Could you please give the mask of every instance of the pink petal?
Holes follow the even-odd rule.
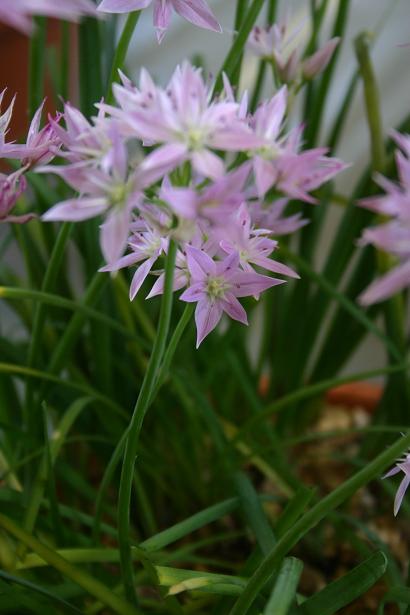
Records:
[[[102,214],[107,208],[107,204],[104,198],[86,198],[70,199],[57,204],[41,216],[43,221],[81,221],[89,219]]]
[[[127,268],[134,265],[144,259],[144,255],[133,252],[130,254],[128,254],[120,258],[116,261],[104,266],[99,269],[100,272],[112,272],[117,271],[122,268]]]
[[[224,176],[225,170],[224,163],[221,158],[209,150],[203,149],[204,150],[194,152],[191,156],[192,164],[194,168],[200,175],[216,180]]]
[[[300,279],[300,276],[294,271],[290,268],[283,264],[279,262],[266,257],[259,257],[251,261],[255,264],[275,273],[279,273],[279,274],[288,276],[296,279]]]
[[[277,172],[272,162],[265,160],[258,156],[255,156],[253,162],[255,178],[255,182],[257,187],[258,196],[263,197],[266,193],[273,185],[277,178]]]
[[[384,475],[383,474],[382,479],[388,478],[394,475],[395,475],[401,471],[400,467],[399,467],[396,465]]]
[[[169,26],[171,14],[171,7],[168,1],[164,2],[161,0],[155,0],[153,18],[154,27],[156,28],[157,32],[157,38],[159,43],[161,42],[164,36],[165,32]]]
[[[225,300],[223,300],[222,305],[225,312],[233,319],[242,323],[243,324],[248,325],[248,321],[246,311],[234,295],[230,294],[226,294]]]
[[[129,296],[131,301],[134,299],[146,278],[151,270],[153,265],[157,259],[156,256],[148,259],[137,269],[134,275],[131,283]]]
[[[188,245],[186,249],[187,257],[187,263],[190,274],[195,281],[202,281],[209,275],[215,275],[216,271],[216,264],[210,256],[203,251]]]
[[[410,483],[410,476],[406,475],[401,482],[399,487],[397,491],[394,503],[394,516],[397,516],[399,510],[406,491]]]
[[[180,296],[180,300],[187,302],[197,302],[206,297],[206,294],[204,290],[204,286],[202,282],[197,282],[188,287]]]
[[[187,147],[183,144],[178,144],[176,143],[163,145],[147,156],[141,165],[141,172],[149,176],[152,183],[161,178],[167,173],[174,169],[186,159],[187,151]]]
[[[177,270],[174,275],[173,286],[173,291],[181,290],[187,283],[187,274],[183,271],[179,271]],[[148,299],[163,293],[164,287],[165,275],[162,273],[154,284],[150,292],[146,298]]]
[[[106,12],[111,13],[126,13],[138,10],[142,10],[149,6],[152,0],[103,0],[98,7],[98,11]]]
[[[130,211],[125,207],[115,207],[109,214],[106,220],[100,227],[100,244],[104,258],[108,265],[118,260],[124,253],[129,235],[130,217]]]
[[[205,1],[206,0],[171,0],[174,10],[182,17],[197,26],[218,32],[222,31],[221,27],[217,20]]]
[[[197,330],[197,340],[196,347],[198,348],[203,340],[218,324],[222,316],[223,310],[222,305],[218,302],[212,302],[207,299],[203,299],[198,302],[195,313],[195,319]]]
[[[271,287],[284,283],[284,281],[255,273],[239,272],[234,275],[230,280],[234,287],[232,291],[236,297],[241,297],[257,295]]]
[[[359,302],[365,306],[380,302],[409,286],[410,286],[410,260],[408,260],[394,268],[390,271],[372,283],[359,297]]]

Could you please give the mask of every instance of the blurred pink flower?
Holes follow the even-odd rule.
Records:
[[[393,131],[392,136],[401,149],[396,151],[396,163],[398,171],[399,183],[395,183],[380,175],[375,176],[377,183],[386,191],[385,195],[362,199],[358,204],[384,216],[388,216],[392,219],[382,224],[365,229],[360,240],[361,245],[373,245],[378,249],[393,255],[397,261],[397,265],[372,283],[360,296],[359,300],[362,305],[370,305],[384,300],[398,292],[410,286],[410,137]]]
[[[291,32],[289,28],[289,24],[286,20],[268,27],[264,28],[258,26],[254,27],[249,37],[247,46],[254,54],[268,61],[272,62],[277,76],[282,83],[290,84],[302,78],[311,79],[325,69],[340,41],[339,37],[333,38],[325,43],[326,44],[307,58],[303,58],[304,48],[297,41],[298,35],[302,28],[302,24],[298,24]]]
[[[32,15],[42,15],[67,20],[76,21],[86,15],[97,16],[96,8],[91,0],[1,0],[0,7],[0,21],[11,27],[21,31],[26,34],[31,34],[33,28]]]
[[[153,21],[157,34],[158,42],[161,42],[170,23],[172,9],[182,17],[188,21],[199,27],[219,32],[221,32],[221,27],[209,7],[205,0],[154,0],[154,14]],[[152,2],[152,0],[102,0],[98,8],[99,11],[111,13],[126,13],[147,8]]]

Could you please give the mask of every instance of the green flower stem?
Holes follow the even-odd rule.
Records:
[[[169,246],[166,262],[164,289],[157,333],[148,367],[139,394],[129,428],[119,488],[118,517],[118,535],[121,558],[121,567],[126,595],[130,601],[136,604],[136,596],[134,584],[130,539],[130,512],[132,485],[134,466],[142,424],[150,402],[157,379],[164,353],[169,329],[173,296],[173,276],[176,253],[176,243],[171,239]]]
[[[188,324],[191,320],[194,311],[195,305],[191,303],[187,303],[183,313],[174,331],[164,356],[156,386],[153,392],[153,398],[155,398],[164,382],[167,377],[172,360],[180,340]],[[150,399],[151,404],[154,399]]]
[[[222,75],[226,72],[227,78],[231,79],[240,60],[242,52],[244,48],[250,33],[264,4],[264,0],[253,0],[253,1],[243,20],[242,25],[235,39],[235,41],[227,55],[221,69],[218,74],[215,86],[215,92],[220,92],[223,85]]]
[[[76,583],[91,595],[120,615],[141,615],[140,611],[120,597],[112,592],[97,580],[83,571],[78,570],[56,552],[49,548],[27,533],[13,522],[13,521],[4,515],[0,513],[0,526],[18,540],[34,551],[41,559],[45,561],[67,578]]]
[[[277,571],[283,559],[305,534],[314,527],[332,511],[348,499],[359,489],[381,474],[385,468],[395,460],[410,444],[410,431],[392,445],[361,470],[322,499],[297,521],[280,539],[249,580],[229,615],[245,615],[261,590],[274,572]]]
[[[134,11],[129,14],[127,18],[120,38],[116,49],[111,69],[106,91],[106,102],[110,105],[113,101],[113,96],[112,87],[113,83],[117,82],[119,78],[118,75],[118,70],[123,67],[130,42],[141,13],[141,11]]]
[[[371,143],[372,168],[374,171],[382,173],[385,169],[386,161],[380,104],[380,97],[376,78],[370,56],[370,52],[369,35],[363,31],[355,40],[355,49],[361,76],[363,81],[366,112],[370,135]]]
[[[116,447],[105,470],[103,478],[101,482],[96,500],[94,517],[93,532],[93,541],[98,544],[100,530],[104,496],[114,474],[116,468],[122,456],[127,436],[129,431],[129,426],[121,438]],[[187,304],[167,347],[156,384],[148,405],[152,404],[166,378],[174,355],[179,342],[186,327],[190,321],[194,307],[192,304]]]

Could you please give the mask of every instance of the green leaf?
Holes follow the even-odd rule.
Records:
[[[81,611],[76,608],[58,596],[52,593],[38,585],[24,579],[20,577],[16,577],[7,573],[0,571],[0,577],[5,580],[16,584],[21,586],[45,597],[57,604],[64,609],[64,612],[76,614],[81,614]]]
[[[295,599],[296,591],[303,568],[303,563],[298,558],[290,557],[284,560],[269,600],[264,611],[264,615],[287,615],[291,606]]]
[[[332,615],[347,605],[351,603],[371,588],[378,580],[385,573],[388,561],[386,555],[381,551],[375,551],[371,556],[345,575],[330,584],[300,605],[296,612],[301,615]]]
[[[394,603],[398,604],[402,603],[406,604],[410,604],[410,589],[406,587],[393,587],[385,594],[378,608],[377,615],[384,615],[385,607],[386,603]]]

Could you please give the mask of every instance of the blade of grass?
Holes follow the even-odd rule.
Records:
[[[117,613],[121,615],[141,615],[141,612],[132,605],[119,596],[115,594],[104,585],[84,571],[74,567],[57,553],[24,531],[9,518],[0,513],[0,526],[15,538],[31,549],[63,575],[80,586],[91,595],[100,600],[107,606],[111,608]]]
[[[297,588],[303,567],[302,561],[293,557],[285,558],[280,570],[269,600],[262,615],[287,615],[292,604],[295,600]]]
[[[332,615],[358,598],[371,588],[384,574],[386,570],[388,561],[386,555],[381,551],[377,551],[364,561],[342,577],[331,583],[308,599],[300,605],[296,612],[301,615]]]

